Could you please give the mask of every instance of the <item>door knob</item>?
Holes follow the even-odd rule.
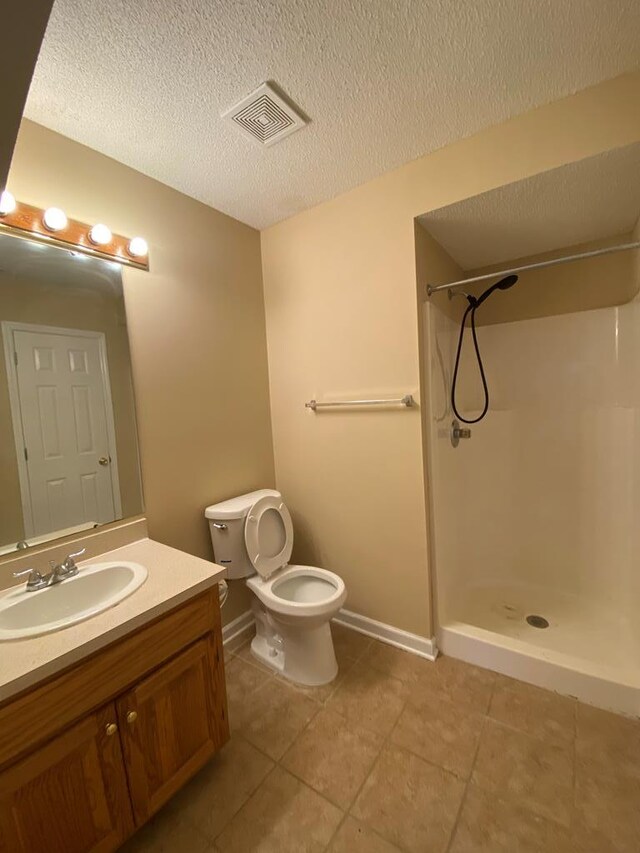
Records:
[[[133,724],[137,719],[138,715],[136,711],[131,711],[126,714],[126,719],[129,724]]]
[[[104,456],[99,458],[98,462],[101,466],[105,466],[109,465],[109,461],[110,461],[109,457]]]
[[[116,733],[118,729],[117,724],[113,723],[110,723],[106,725],[105,730],[107,736],[112,736]]]

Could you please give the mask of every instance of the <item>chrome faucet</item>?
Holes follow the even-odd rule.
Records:
[[[78,574],[79,569],[75,562],[75,558],[82,556],[87,549],[84,548],[79,551],[68,555],[60,564],[56,564],[55,561],[50,561],[51,571],[43,576],[38,570],[32,569],[26,569],[12,574],[15,577],[29,576],[27,581],[26,588],[27,591],[35,591],[50,586],[56,585],[69,578]]]
[[[54,585],[59,583],[66,579],[74,576],[78,574],[79,570],[75,562],[75,558],[81,556],[86,552],[86,547],[79,551],[68,555],[60,564],[56,564],[55,561],[50,561],[51,570],[49,582],[49,585]]]

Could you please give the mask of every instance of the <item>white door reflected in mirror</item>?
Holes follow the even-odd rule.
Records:
[[[17,441],[24,441],[24,454],[17,454],[20,476],[26,536],[40,536],[51,530],[66,529],[81,520],[108,523],[121,516],[121,501],[116,465],[108,469],[109,457],[116,458],[115,431],[107,362],[106,343],[104,333],[4,322],[5,349],[13,348],[14,360],[8,363],[11,411]],[[103,456],[106,448],[110,456]]]

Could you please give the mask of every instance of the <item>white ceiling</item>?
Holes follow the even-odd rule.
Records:
[[[630,232],[640,216],[640,144],[635,144],[564,166],[465,200],[422,216],[420,222],[465,271],[568,246]]]
[[[303,0],[56,0],[26,108],[27,117],[100,151],[260,229],[318,203],[423,154],[517,114],[640,65],[640,2],[633,0],[341,0],[333,3]],[[275,146],[263,150],[219,115],[267,79],[275,80],[311,119],[311,125]]]

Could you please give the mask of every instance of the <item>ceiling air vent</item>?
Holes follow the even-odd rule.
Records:
[[[229,110],[222,114],[222,117],[229,119],[246,135],[257,141],[264,146],[269,146],[276,143],[305,126],[306,120],[293,108],[273,89],[269,83],[263,83],[253,92]]]

